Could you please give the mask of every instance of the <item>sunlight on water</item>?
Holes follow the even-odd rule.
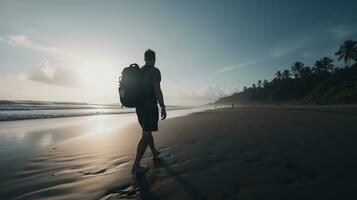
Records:
[[[48,134],[43,136],[39,141],[39,146],[43,146],[41,147],[47,146],[53,143],[53,133],[48,133]]]
[[[136,114],[132,113],[127,114],[107,115],[101,115],[81,117],[60,118],[31,120],[11,121],[0,122],[0,156],[4,159],[11,157],[24,155],[31,152],[32,150],[54,145],[63,141],[81,136],[86,135],[99,139],[111,130],[117,128],[121,128],[130,124],[137,123],[137,119]],[[168,118],[183,116],[193,112],[197,112],[209,109],[209,107],[198,107],[200,108],[176,110],[168,110]],[[97,145],[95,140],[92,145]]]

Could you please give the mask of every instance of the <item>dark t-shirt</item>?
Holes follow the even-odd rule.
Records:
[[[146,102],[149,103],[157,104],[157,101],[154,88],[153,83],[160,83],[161,81],[161,74],[159,69],[153,66],[144,65],[141,69],[143,71],[144,75],[144,81],[146,96]]]

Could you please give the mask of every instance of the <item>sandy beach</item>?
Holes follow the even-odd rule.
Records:
[[[154,162],[148,149],[142,164],[151,167],[147,175],[133,176],[130,172],[137,142],[140,136],[140,129],[133,116],[129,117],[131,121],[123,127],[115,123],[119,116],[103,116],[102,120],[96,116],[61,119],[39,120],[31,123],[46,122],[47,126],[31,135],[52,133],[51,139],[44,140],[45,145],[34,148],[26,148],[14,158],[2,152],[2,159],[0,163],[0,199],[353,199],[357,197],[355,190],[356,169],[357,165],[355,144],[357,139],[357,106],[320,106],[272,107],[263,107],[241,107],[210,110],[172,118],[160,122],[159,131],[154,134],[157,145],[162,153],[160,161]],[[65,120],[64,125],[72,122],[73,126],[60,127],[57,123],[50,124],[51,120]],[[15,125],[25,130],[30,128],[30,122],[20,121]],[[2,124],[2,135],[6,127],[11,129],[11,123],[7,122],[6,126]]]

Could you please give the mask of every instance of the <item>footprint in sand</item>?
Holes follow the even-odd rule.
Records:
[[[131,161],[120,159],[115,159],[111,161],[110,161],[108,165],[104,166],[98,170],[90,171],[81,171],[79,172],[85,176],[100,175],[104,174],[108,174],[117,172],[121,170],[125,170],[126,166],[128,166],[131,162]]]
[[[105,173],[107,170],[107,168],[103,168],[105,169],[101,169],[93,172],[82,172],[84,176],[85,174],[85,176],[92,175],[96,175]]]
[[[138,186],[134,186],[129,184],[127,184],[108,190],[100,200],[104,200],[119,199],[134,198],[139,196],[140,195],[139,188]]]

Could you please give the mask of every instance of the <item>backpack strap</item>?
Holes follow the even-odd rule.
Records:
[[[144,72],[150,69],[155,68],[153,66],[145,67],[145,64],[144,66],[140,68],[143,72]]]

